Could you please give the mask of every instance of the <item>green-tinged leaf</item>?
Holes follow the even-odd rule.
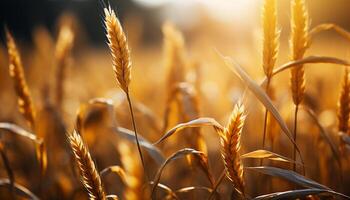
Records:
[[[292,136],[291,132],[275,106],[273,104],[271,100],[268,96],[257,83],[250,78],[247,73],[243,70],[241,66],[229,57],[224,57],[222,56],[227,66],[242,80],[257,98],[265,107],[272,115],[275,118],[282,130],[292,143],[295,147],[301,159],[301,160],[303,164],[303,160],[299,149]]]
[[[147,151],[150,155],[158,164],[162,164],[165,160],[165,159],[162,153],[157,147],[153,145],[139,134],[138,137],[139,143],[141,147],[142,148]],[[128,129],[120,127],[116,127],[118,128],[113,128],[114,132],[121,136],[122,137],[134,143],[136,142],[135,137],[134,131],[132,131]]]
[[[281,178],[289,181],[304,187],[321,189],[330,190],[329,188],[312,180],[292,171],[278,168],[274,167],[265,166],[262,166],[258,167],[245,167],[245,169],[253,170],[263,174]]]
[[[125,172],[122,167],[121,167],[117,165],[113,165],[115,166],[110,166],[102,170],[100,173],[101,176],[105,176],[111,173],[118,175],[125,185],[127,185],[127,177]]]
[[[317,126],[320,130],[321,137],[323,138],[330,147],[334,157],[336,159],[337,163],[341,169],[341,160],[339,156],[339,153],[336,146],[332,141],[330,137],[329,137],[327,132],[320,122],[319,121],[315,113],[309,108],[303,106],[302,108],[305,110],[316,124]]]
[[[204,153],[200,151],[195,150],[190,148],[185,148],[176,152],[166,159],[166,160],[160,167],[157,172],[153,181],[153,183],[154,183],[152,187],[151,194],[152,197],[156,196],[156,187],[155,187],[160,181],[161,176],[164,169],[169,163],[180,158],[184,157],[188,155],[200,156],[204,156]]]
[[[254,198],[253,200],[277,200],[282,199],[280,200],[289,199],[296,199],[305,197],[309,195],[318,195],[316,196],[326,195],[335,197],[339,197],[343,199],[350,199],[350,197],[347,196],[343,194],[335,192],[331,190],[321,189],[314,188],[310,189],[307,189],[295,190],[280,192],[273,193],[259,196]]]
[[[160,143],[169,137],[181,130],[187,128],[199,127],[206,126],[212,126],[220,135],[224,128],[214,119],[212,118],[197,118],[199,119],[192,120],[188,122],[182,123],[179,124],[174,127],[165,133],[158,141],[153,144],[156,145]]]
[[[29,190],[23,186],[20,185],[16,183],[14,183],[15,193],[16,195],[33,200],[39,200],[39,198]],[[9,179],[0,179],[0,187],[9,187],[7,188],[11,189],[11,183]]]
[[[242,159],[247,158],[253,158],[260,159],[264,158],[276,161],[286,162],[291,163],[295,163],[301,165],[302,165],[301,163],[293,161],[293,160],[284,156],[277,154],[276,153],[265,150],[256,150],[245,154],[241,156]]]

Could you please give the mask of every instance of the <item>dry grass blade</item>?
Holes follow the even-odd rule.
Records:
[[[140,146],[149,153],[149,154],[158,164],[162,164],[165,160],[164,156],[161,151],[160,149],[153,145],[151,143],[141,136],[139,136],[139,138]],[[114,128],[113,131],[122,137],[134,143],[135,143],[135,136],[134,132],[128,129],[121,127],[116,127],[118,128]]]
[[[33,200],[39,200],[39,198],[29,190],[23,186],[16,183],[14,183],[15,193],[16,194],[19,196]],[[0,179],[0,187],[10,187],[11,189],[11,183],[9,179]]]
[[[88,192],[89,198],[92,200],[105,200],[106,196],[102,185],[100,177],[97,171],[94,163],[87,148],[83,142],[79,134],[75,131],[74,130],[73,134],[68,136],[75,158],[77,164],[80,172],[82,182]]]
[[[338,102],[338,131],[346,133],[348,133],[349,129],[350,108],[350,89],[349,72],[347,68],[345,68],[344,76],[341,90],[340,95]]]
[[[175,191],[175,193],[179,194],[184,193],[186,193],[196,191],[204,191],[210,194],[213,191],[212,188],[210,188],[203,186],[189,186],[191,187],[187,187],[181,188]]]
[[[227,57],[223,57],[227,66],[244,82],[257,98],[268,110],[271,114],[277,121],[282,130],[288,138],[292,143],[292,144],[296,146],[297,151],[300,156],[302,162],[303,164],[303,159],[302,159],[300,151],[295,142],[292,136],[290,131],[280,114],[276,108],[273,104],[271,100],[258,84],[253,81],[244,70],[240,67],[238,63],[235,62],[231,59]]]
[[[301,175],[290,170],[287,170],[274,167],[264,166],[260,166],[262,167],[245,167],[245,169],[253,170],[254,171],[268,175],[281,178],[297,184],[304,187],[313,188],[323,189],[330,190],[329,188],[321,184],[307,178]]]
[[[107,195],[106,198],[108,200],[108,199],[117,200],[119,199],[117,195]]]
[[[35,147],[36,151],[36,154],[38,161],[39,162],[42,175],[45,174],[47,166],[47,159],[46,148],[45,148],[43,139],[39,138],[34,134],[25,130],[22,128],[14,124],[4,122],[0,122],[0,129],[6,130],[10,132],[21,136],[29,139],[34,142]]]
[[[222,133],[223,129],[223,128],[215,119],[211,118],[199,118],[185,123],[181,123],[177,125],[168,131],[156,142],[152,145],[156,145],[162,142],[169,137],[174,134],[183,129],[188,128],[198,127],[207,126],[211,126],[220,134]]]
[[[152,188],[151,193],[152,198],[156,197],[156,189],[155,185],[159,185],[158,184],[160,181],[161,176],[164,169],[169,163],[175,160],[180,158],[185,157],[188,155],[198,156],[202,156],[204,155],[203,152],[198,151],[193,149],[187,148],[183,149],[182,149],[173,154],[169,157],[166,160],[160,167],[157,172],[153,181],[153,184]]]
[[[0,141],[0,153],[3,164],[4,168],[5,166],[6,172],[10,182],[11,192],[14,192],[15,188],[14,187],[14,181],[15,183],[14,174],[12,168],[11,168],[9,160],[7,154],[6,154],[4,145],[2,141]]]
[[[115,166],[111,166],[104,169],[100,172],[100,176],[102,177],[112,173],[113,174],[119,175],[117,176],[122,180],[124,184],[127,184],[127,176],[125,172],[122,167],[121,167],[117,165],[113,165]]]
[[[272,152],[265,150],[257,150],[241,155],[242,160],[243,159],[248,158],[254,158],[258,159],[265,158],[275,161],[286,162],[290,163],[294,163],[295,161],[291,159],[273,152]],[[295,164],[301,165],[303,165],[302,164],[298,162]]]
[[[19,110],[26,120],[32,129],[34,129],[35,123],[35,110],[33,104],[28,86],[26,81],[25,78],[23,67],[21,60],[20,54],[16,46],[15,40],[14,39],[8,30],[6,28],[6,36],[7,44],[9,59],[9,73],[13,80],[15,90],[18,98],[18,102]]]
[[[335,24],[328,23],[324,24],[320,24],[315,27],[312,29],[311,29],[309,33],[311,39],[313,37],[317,34],[323,31],[332,30],[332,29],[337,33],[349,41],[350,41],[350,33],[348,31],[337,25]]]
[[[336,146],[332,141],[327,132],[318,119],[317,115],[309,108],[303,106],[302,108],[305,110],[316,124],[319,129],[320,129],[320,133],[322,137],[327,143],[330,147],[333,155],[335,159],[336,159],[339,166],[341,169],[341,160],[339,156],[339,153]]]
[[[221,136],[220,135],[221,153],[222,159],[223,159],[226,171],[226,175],[231,182],[233,183],[233,187],[239,191],[244,197],[245,191],[245,187],[243,165],[241,160],[239,151],[241,147],[240,142],[241,144],[241,135],[245,119],[245,111],[243,105],[237,104],[234,108],[232,112],[231,116]]]
[[[289,191],[279,192],[268,194],[263,195],[253,198],[253,200],[277,200],[282,199],[280,200],[287,199],[302,199],[310,195],[314,195],[321,196],[325,195],[328,196],[332,196],[335,198],[339,197],[343,199],[350,199],[350,197],[340,193],[329,190],[323,189],[311,188],[313,189],[307,189],[293,190]]]
[[[158,185],[156,187],[165,191],[167,194],[165,198],[160,198],[163,199],[169,199],[167,198],[174,199],[179,200],[179,199],[174,191],[169,187],[164,184],[158,183]],[[151,180],[150,185],[154,185],[154,182],[152,181]]]

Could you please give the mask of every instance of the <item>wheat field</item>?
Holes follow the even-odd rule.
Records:
[[[140,18],[130,16],[120,19],[117,7],[101,1],[100,25],[103,29],[104,43],[97,47],[90,43],[78,18],[72,12],[65,12],[57,19],[55,32],[50,31],[44,26],[33,28],[31,37],[33,42],[29,45],[23,42],[9,24],[2,27],[4,37],[0,49],[0,199],[127,199],[232,199],[262,200],[277,199],[350,199],[350,79],[348,47],[350,40],[350,31],[334,22],[315,24],[313,13],[308,0],[292,0],[283,2],[276,0],[260,0],[257,17],[259,28],[252,30],[246,27],[249,22],[235,24],[234,28],[204,16],[191,31],[170,20],[164,20],[156,31],[159,40],[144,42],[142,38],[147,29],[155,29]],[[247,32],[233,35],[240,26]],[[288,13],[281,17],[288,7]]]

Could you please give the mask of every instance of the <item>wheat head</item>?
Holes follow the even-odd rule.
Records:
[[[131,78],[131,62],[130,53],[125,34],[119,21],[116,16],[115,12],[110,7],[104,9],[105,17],[105,25],[107,34],[108,44],[111,52],[114,72],[115,72],[118,84],[125,93],[128,93],[128,89]]]
[[[9,60],[9,73],[12,79],[13,79],[15,91],[17,95],[18,99],[18,104],[20,113],[22,114],[33,130],[35,122],[35,111],[30,92],[26,81],[19,51],[18,50],[15,41],[10,32],[6,28],[6,35],[8,52]]]
[[[86,147],[79,134],[75,131],[72,134],[68,136],[71,147],[73,151],[76,162],[78,166],[81,177],[82,182],[87,191],[88,191],[89,199],[94,200],[105,200],[106,196],[103,188],[99,174],[91,157],[87,147]]]
[[[309,37],[308,33],[309,29],[309,19],[308,14],[306,9],[305,0],[293,0],[292,3],[291,14],[292,12],[291,27],[291,32],[292,30],[290,43],[291,49],[291,60],[297,60],[302,59],[306,50],[309,46]],[[291,69],[291,85],[293,101],[295,105],[299,105],[303,99],[304,94],[305,90],[305,78],[303,64]]]
[[[342,86],[338,103],[338,131],[345,133],[348,133],[349,129],[349,124],[350,104],[350,89],[349,72],[347,68],[345,68],[345,69]]]
[[[277,26],[277,17],[276,4],[276,0],[265,0],[264,3],[262,14],[263,24],[263,67],[265,75],[269,78],[271,77],[276,61],[278,53],[280,32]]]
[[[244,194],[243,164],[241,163],[239,151],[241,146],[240,147],[240,142],[241,134],[245,119],[244,106],[238,103],[234,108],[234,109],[221,137],[220,136],[221,150],[222,158],[223,158],[226,171],[226,175],[230,180],[233,184],[234,187]]]

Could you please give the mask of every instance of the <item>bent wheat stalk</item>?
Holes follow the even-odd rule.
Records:
[[[269,94],[269,89],[273,71],[276,61],[278,53],[279,43],[279,37],[280,33],[277,27],[277,17],[276,4],[276,0],[265,0],[262,13],[263,25],[264,32],[263,33],[263,66],[264,72],[267,78],[266,93]],[[264,125],[263,130],[263,150],[265,147],[266,135],[267,129],[268,115],[268,111],[265,107]],[[259,165],[262,165],[263,160],[262,158]]]
[[[293,60],[297,60],[302,59],[306,50],[309,46],[309,37],[308,33],[309,29],[309,19],[308,14],[306,10],[305,0],[293,0],[291,6],[291,11],[292,15],[291,20],[291,41],[290,39],[291,53],[292,51],[291,58]],[[294,121],[294,132],[293,136],[295,142],[297,137],[297,120],[298,108],[303,99],[305,91],[305,78],[303,65],[299,65],[298,67],[291,69],[291,86],[293,101],[295,106]],[[296,149],[294,145],[293,155],[293,159],[296,160]],[[297,165],[293,164],[293,170],[296,171],[296,166]]]
[[[75,159],[78,166],[81,177],[82,182],[88,193],[90,200],[105,200],[106,196],[101,182],[101,179],[93,161],[87,148],[83,142],[82,139],[79,134],[75,131],[70,135],[68,136],[71,147],[74,154]]]
[[[112,57],[113,67],[119,87],[125,92],[128,102],[131,115],[133,128],[135,133],[135,137],[139,154],[144,171],[148,179],[148,174],[145,167],[144,158],[140,147],[136,125],[134,115],[132,103],[129,93],[129,86],[131,78],[131,61],[129,48],[127,42],[127,40],[120,23],[111,7],[104,9],[105,17],[105,25],[107,33],[108,44],[111,52]]]

